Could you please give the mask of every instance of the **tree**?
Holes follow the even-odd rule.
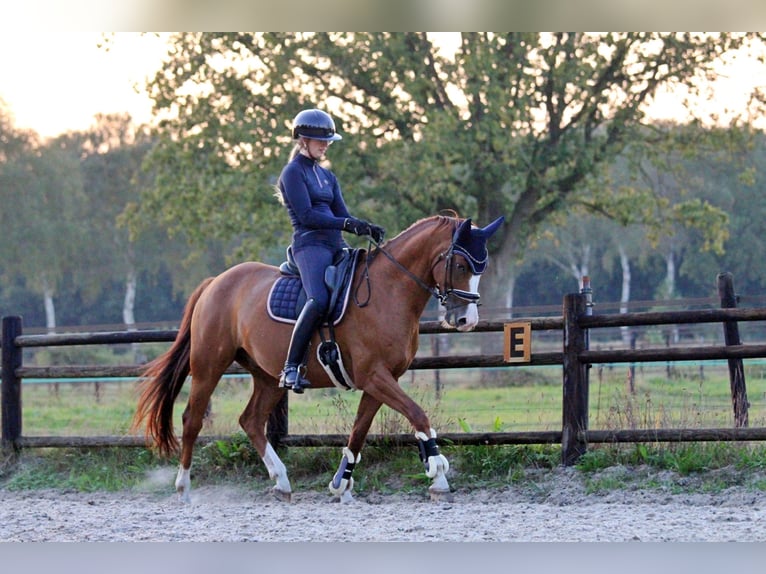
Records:
[[[134,125],[129,114],[98,114],[94,125],[85,132],[69,134],[72,143],[82,150],[81,168],[88,210],[82,214],[82,220],[87,228],[89,247],[82,262],[78,285],[83,293],[91,298],[103,296],[103,290],[109,279],[122,283],[124,287],[121,310],[122,322],[131,329],[135,324],[137,307],[148,311],[152,304],[148,297],[150,285],[161,273],[172,273],[184,288],[189,285],[178,277],[189,272],[183,265],[186,255],[185,242],[168,239],[166,230],[159,226],[148,227],[140,236],[132,236],[119,215],[140,201],[141,192],[152,185],[155,174],[142,168],[146,156],[155,143],[147,127]],[[143,278],[143,285],[139,285],[139,278]]]
[[[105,277],[122,277],[125,286],[121,319],[129,328],[135,324],[135,305],[138,277],[142,270],[157,268],[158,251],[148,242],[151,238],[147,236],[138,244],[130,240],[128,232],[117,225],[117,218],[127,204],[138,197],[141,186],[146,184],[142,179],[141,164],[152,142],[140,129],[133,125],[129,115],[96,115],[96,124],[88,131],[77,135],[84,152],[81,169],[83,174],[85,192],[88,198],[88,210],[85,216],[92,246],[88,253],[89,265],[83,266],[82,287],[91,286],[90,293],[96,296],[100,291]]]
[[[766,291],[766,271],[762,263],[766,253],[766,200],[763,193],[764,183],[763,173],[766,168],[766,136],[760,132],[753,140],[751,145],[736,157],[729,155],[710,155],[695,159],[688,169],[693,175],[698,194],[729,214],[729,236],[723,246],[723,252],[709,252],[698,248],[702,241],[695,230],[689,233],[689,245],[679,266],[680,277],[707,295],[716,295],[713,279],[719,272],[730,271],[734,276],[738,292],[756,294]]]
[[[67,275],[74,272],[75,255],[83,237],[81,227],[71,225],[83,210],[82,182],[79,171],[79,158],[54,142],[38,147],[31,147],[2,165],[2,202],[6,215],[1,223],[7,240],[3,253],[4,262],[2,272],[8,278],[23,277],[27,286],[42,297],[46,315],[46,325],[49,330],[55,330],[56,320],[54,297],[59,286]]]
[[[626,223],[649,214],[655,225],[690,215],[682,204],[671,210],[649,189],[626,188],[619,194],[607,193],[602,184],[603,171],[629,147],[634,157],[651,160],[654,151],[673,138],[671,131],[649,123],[645,108],[660,90],[682,86],[704,98],[702,88],[722,59],[760,39],[749,34],[633,33],[464,33],[455,55],[442,53],[426,33],[304,33],[242,34],[196,33],[175,35],[170,57],[149,85],[157,113],[166,118],[151,165],[158,171],[157,185],[144,199],[144,218],[154,213],[162,222],[184,230],[199,242],[211,237],[229,239],[250,233],[244,252],[261,256],[269,245],[288,242],[286,219],[271,198],[272,186],[289,149],[289,121],[300,108],[320,105],[337,116],[345,136],[341,153],[333,148],[333,167],[351,191],[346,197],[355,209],[396,231],[418,217],[447,207],[483,222],[505,213],[506,227],[491,245],[494,259],[483,285],[490,284],[492,301],[511,300],[508,287],[528,240],[555,214],[576,204]],[[691,215],[716,213],[705,204]],[[716,229],[702,223],[703,232]]]
[[[0,169],[5,170],[6,166],[15,160],[27,153],[34,142],[34,139],[31,133],[16,128],[13,116],[4,101],[0,97]]]

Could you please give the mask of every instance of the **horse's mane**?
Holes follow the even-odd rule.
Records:
[[[394,239],[405,239],[425,225],[431,222],[437,222],[437,229],[443,226],[454,226],[455,222],[458,218],[457,214],[451,215],[445,215],[439,214],[437,215],[429,216],[418,220],[413,223],[407,228],[397,235]]]

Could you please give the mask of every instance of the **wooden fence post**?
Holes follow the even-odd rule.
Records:
[[[563,314],[564,323],[563,344],[563,402],[562,425],[562,464],[572,466],[587,449],[585,441],[580,437],[580,433],[588,429],[588,365],[580,363],[579,354],[587,348],[587,330],[580,327],[578,321],[587,311],[587,300],[585,294],[567,294],[564,299]]]
[[[22,349],[15,344],[15,340],[22,332],[22,321],[20,316],[10,316],[2,318],[2,390],[1,394],[2,410],[2,450],[17,450],[22,427],[21,386],[21,378],[16,375],[16,370],[22,366]]]
[[[747,397],[744,369],[742,359],[728,359],[728,364],[730,380],[731,395],[734,413],[735,427],[748,427],[749,421],[748,409],[749,405]],[[722,308],[737,308],[737,303],[733,283],[733,275],[727,272],[717,275],[717,286]],[[725,344],[729,346],[734,345],[741,345],[741,341],[738,328],[738,323],[734,321],[726,321],[723,323]]]
[[[431,348],[432,356],[437,357],[441,355],[441,334],[435,333],[430,336],[431,340]],[[435,401],[440,401],[442,396],[441,371],[437,368],[434,373]]]

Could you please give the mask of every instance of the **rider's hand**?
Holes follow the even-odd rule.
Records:
[[[365,235],[371,235],[371,227],[369,223],[363,220],[358,219],[353,217],[350,217],[345,220],[343,229],[351,233],[362,236]]]
[[[377,244],[381,243],[385,236],[385,229],[382,227],[377,225],[371,224],[370,227],[370,235],[373,241]]]

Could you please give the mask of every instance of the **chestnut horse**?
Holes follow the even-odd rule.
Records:
[[[335,336],[343,357],[343,365],[361,394],[354,424],[338,470],[328,488],[342,503],[352,500],[353,479],[351,474],[376,413],[383,404],[402,414],[413,426],[427,476],[433,480],[428,490],[432,498],[449,497],[448,461],[439,451],[427,414],[400,387],[397,380],[408,368],[418,348],[419,319],[432,295],[446,308],[445,325],[463,332],[473,329],[478,321],[478,283],[488,261],[486,242],[503,221],[502,216],[483,229],[472,225],[470,219],[434,215],[418,221],[397,236],[362,255],[350,288],[363,292],[366,304],[349,304],[342,320],[335,326]],[[134,420],[134,429],[145,423],[147,439],[164,455],[172,454],[179,447],[172,423],[174,403],[187,377],[191,373],[191,388],[183,419],[183,432],[176,488],[182,501],[189,502],[192,453],[209,400],[222,374],[235,361],[253,376],[253,394],[238,421],[262,459],[275,485],[272,490],[279,498],[290,500],[292,490],[286,469],[265,434],[268,417],[286,391],[277,385],[293,327],[273,320],[267,310],[267,296],[280,274],[278,267],[247,261],[202,282],[187,301],[177,338],[168,351],[147,365],[140,386],[141,392]],[[333,383],[314,355],[307,362],[307,376],[313,388],[333,387]],[[320,338],[315,334],[311,348],[316,348]]]

